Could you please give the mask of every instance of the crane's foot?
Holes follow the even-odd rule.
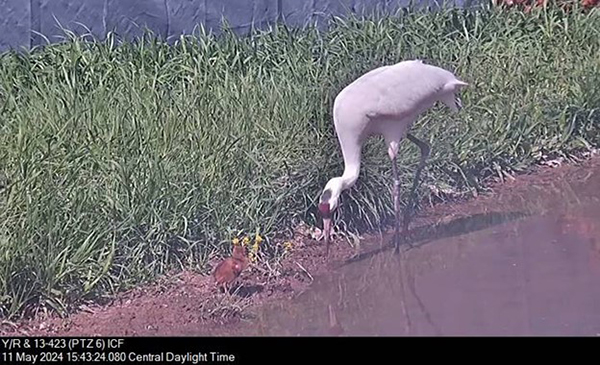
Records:
[[[405,231],[399,231],[394,233],[392,240],[392,242],[394,246],[394,253],[399,253],[401,247],[405,247],[409,249],[414,247],[412,243],[409,238],[409,234]]]
[[[397,254],[399,253],[401,241],[399,236],[398,233],[395,233],[393,237],[394,251],[395,254]]]
[[[404,244],[404,237],[402,233],[399,228],[399,223],[398,219],[399,215],[397,215],[395,223],[395,227],[394,232],[392,239],[392,242],[394,246],[394,252],[395,254],[399,253],[400,247],[403,242]]]
[[[409,233],[410,219],[410,213],[406,212],[408,213],[405,213],[402,226],[402,232],[406,235],[410,234]]]
[[[399,218],[400,214],[398,214],[398,218],[396,218],[395,230],[393,235],[392,242],[394,246],[394,253],[399,253],[401,246],[405,246],[407,249],[411,249],[415,247],[411,239],[411,234],[409,230],[410,220],[410,211],[406,210],[403,215],[402,226],[400,229],[400,222]]]
[[[394,235],[393,241],[394,245],[394,253],[397,254],[399,253],[401,248],[405,251],[416,247],[405,235],[399,236]]]

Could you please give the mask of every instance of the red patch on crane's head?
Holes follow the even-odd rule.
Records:
[[[329,203],[320,203],[318,206],[319,211],[323,219],[324,218],[329,218],[331,217],[331,213]]]
[[[330,218],[331,216],[331,207],[329,203],[329,201],[331,198],[332,193],[329,189],[325,189],[321,195],[320,200],[318,207],[320,213],[323,219],[324,218]]]

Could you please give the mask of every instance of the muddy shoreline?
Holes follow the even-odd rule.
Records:
[[[0,330],[2,336],[176,336],[197,335],[224,336],[243,332],[244,328],[255,326],[257,313],[265,306],[285,303],[302,295],[316,278],[336,270],[351,263],[389,251],[389,238],[387,234],[379,236],[364,237],[365,244],[361,244],[358,251],[345,242],[338,240],[332,247],[332,262],[326,262],[323,245],[307,236],[299,236],[294,241],[294,249],[278,268],[268,271],[257,268],[248,268],[240,278],[241,286],[236,295],[229,296],[222,294],[215,288],[211,277],[188,271],[166,275],[154,284],[146,285],[118,295],[107,304],[102,305],[87,303],[81,306],[79,311],[66,318],[41,314],[35,318],[14,323],[4,322]],[[576,184],[584,181],[600,171],[600,158],[597,154],[576,163],[539,165],[532,172],[501,182],[495,182],[489,185],[489,192],[465,201],[450,203],[442,203],[419,212],[412,223],[410,240],[414,246],[421,246],[442,236],[456,236],[464,233],[484,229],[486,224],[495,224],[502,220],[519,219],[510,215],[522,200],[521,193],[535,189],[543,198],[544,194],[551,196],[553,188],[561,179]],[[488,219],[479,226],[467,225],[467,218],[485,214]],[[548,200],[548,204],[540,209],[552,211],[554,203]],[[437,230],[433,228],[443,226],[445,230]]]

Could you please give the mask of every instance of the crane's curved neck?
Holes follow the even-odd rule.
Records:
[[[360,172],[361,162],[361,158],[360,154],[361,150],[360,146],[358,146],[349,150],[342,149],[344,161],[344,172],[340,178],[343,185],[343,190],[347,189],[354,185],[359,176]]]
[[[352,142],[341,140],[340,143],[344,161],[344,171],[341,176],[330,179],[325,188],[325,190],[330,190],[334,201],[336,201],[342,191],[352,187],[355,183],[359,176],[361,164],[361,145],[359,141],[352,141]]]
[[[341,148],[345,166],[343,174],[341,177],[345,185],[344,189],[351,187],[355,183],[359,176],[361,164],[361,158],[362,142],[360,136],[352,136],[352,138],[339,138]]]

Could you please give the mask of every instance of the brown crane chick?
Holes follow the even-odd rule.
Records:
[[[235,281],[241,273],[248,265],[248,259],[246,256],[244,247],[240,245],[234,245],[232,256],[225,259],[214,269],[213,276],[217,285],[222,287],[227,293],[228,285]]]

